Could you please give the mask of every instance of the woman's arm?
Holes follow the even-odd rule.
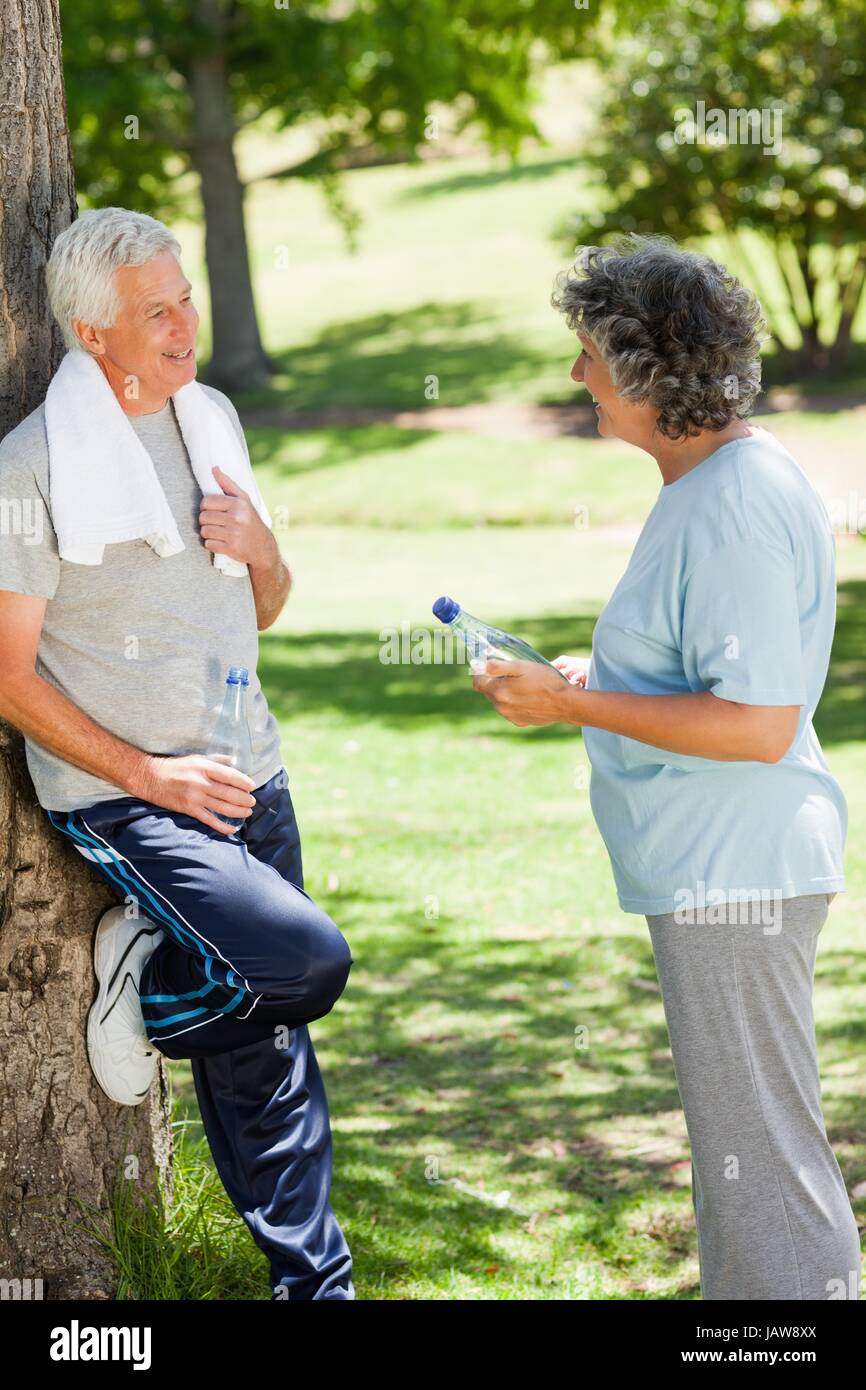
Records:
[[[476,674],[472,685],[488,697],[501,715],[518,726],[541,725],[557,722],[600,728],[672,752],[722,761],[746,761],[779,762],[792,743],[799,719],[800,706],[762,706],[737,703],[717,697],[708,691],[658,696],[582,689],[564,682],[533,662],[488,660],[485,674]]]
[[[740,704],[714,696],[710,691],[661,696],[566,689],[565,722],[604,729],[668,751],[718,760],[778,762],[789,748],[796,732],[800,706],[763,706]]]

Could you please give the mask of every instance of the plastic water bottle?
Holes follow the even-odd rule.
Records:
[[[448,596],[441,596],[433,605],[433,613],[443,623],[450,626],[463,642],[471,660],[501,659],[506,660],[527,660],[547,666],[567,681],[567,677],[526,641],[502,630],[484,623],[461,608],[460,604]]]
[[[249,670],[240,666],[229,667],[223,704],[205,755],[214,760],[238,769],[246,775],[250,775],[253,761],[252,743],[248,721],[246,699],[249,682]],[[233,819],[214,811],[214,816],[236,829],[240,828],[247,818]]]

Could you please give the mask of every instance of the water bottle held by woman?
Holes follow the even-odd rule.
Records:
[[[527,660],[548,666],[564,679],[568,678],[526,641],[495,627],[486,624],[461,608],[458,602],[447,596],[441,596],[433,605],[433,613],[442,622],[450,627],[464,643],[471,661],[483,661],[487,658],[509,660]]]

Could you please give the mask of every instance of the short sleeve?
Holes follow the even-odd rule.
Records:
[[[739,703],[758,705],[803,705],[807,703],[796,579],[792,554],[784,549],[747,540],[718,547],[692,570],[686,581],[683,603],[681,645],[684,670],[692,690],[708,689],[717,697]]]
[[[61,567],[56,538],[45,501],[37,484],[32,468],[8,456],[9,443],[5,440],[3,450],[7,457],[0,457],[0,589],[52,599],[59,585]]]

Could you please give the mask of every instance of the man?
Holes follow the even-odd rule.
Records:
[[[37,798],[51,820],[117,889],[128,904],[105,913],[97,931],[94,962],[100,988],[88,1024],[88,1056],[102,1089],[118,1103],[141,1103],[163,1055],[190,1060],[205,1130],[222,1182],[270,1263],[273,1298],[353,1300],[350,1250],[330,1207],[331,1141],[326,1096],[306,1024],[330,1011],[345,986],[352,960],[348,945],[330,918],[304,893],[299,835],[280,753],[279,732],[256,675],[258,632],[274,624],[292,583],[273,535],[246,491],[213,460],[217,491],[202,491],[179,423],[174,394],[195,379],[197,314],[179,261],[180,245],[163,223],[123,208],[88,211],[57,239],[47,268],[50,303],[71,352],[89,354],[113,394],[83,359],[112,421],[128,441],[129,477],[136,437],[151,459],[175,545],[155,549],[153,533],[106,545],[85,564],[64,560],[52,519],[52,490],[59,507],[62,424],[41,405],[0,443],[0,492],[41,524],[0,535],[0,715],[22,731]],[[232,664],[248,668],[253,775],[204,756]],[[239,443],[238,460],[248,468],[249,456],[236,410],[222,393],[201,385],[191,394],[207,416],[223,410]],[[217,566],[218,555],[235,561],[233,576]]]

